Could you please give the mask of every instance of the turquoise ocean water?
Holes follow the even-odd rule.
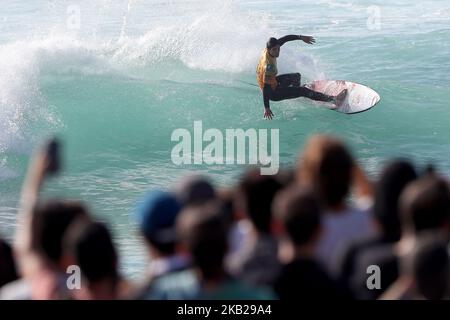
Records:
[[[169,188],[182,176],[193,171],[210,174],[217,186],[233,183],[245,167],[236,165],[212,166],[202,165],[178,167],[171,162],[171,132],[178,128],[192,129],[194,120],[202,120],[204,128],[276,128],[280,130],[280,160],[282,165],[294,165],[298,152],[310,134],[327,133],[338,135],[347,141],[368,172],[375,178],[386,159],[399,156],[412,157],[420,167],[432,162],[446,176],[450,176],[450,2],[441,0],[414,3],[404,0],[387,2],[374,0],[314,1],[156,1],[133,0],[63,1],[12,1],[3,4],[0,16],[0,234],[9,239],[13,234],[20,190],[30,156],[34,147],[50,135],[57,134],[64,140],[65,165],[63,174],[45,185],[44,196],[60,196],[87,201],[96,215],[111,226],[121,253],[123,271],[130,276],[140,275],[148,261],[136,233],[131,214],[135,203],[144,192],[153,188]],[[320,79],[344,79],[368,85],[380,93],[382,100],[374,109],[361,114],[349,116],[324,109],[304,99],[272,103],[275,121],[264,121],[262,100],[258,89],[243,82],[255,83],[254,72],[258,58],[267,38],[287,34],[304,34],[316,36],[317,43],[313,47],[297,41],[284,46],[278,63],[280,72],[301,72],[305,81]]]

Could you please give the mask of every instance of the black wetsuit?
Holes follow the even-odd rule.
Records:
[[[269,100],[278,101],[303,97],[318,101],[330,102],[334,100],[334,97],[317,92],[300,85],[301,77],[300,73],[292,73],[290,74],[285,74],[277,76],[276,79],[278,83],[277,87],[274,90],[269,84],[265,84],[263,90],[264,108],[270,108]],[[288,35],[278,39],[278,44],[281,46],[287,42],[301,39],[301,37],[297,35]]]

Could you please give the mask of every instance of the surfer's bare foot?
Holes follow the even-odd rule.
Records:
[[[334,101],[336,105],[337,106],[341,105],[344,100],[345,100],[345,99],[348,91],[349,90],[345,89],[343,90],[336,96]]]

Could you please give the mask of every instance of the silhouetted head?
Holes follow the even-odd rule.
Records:
[[[118,277],[117,267],[118,261],[117,255],[110,232],[104,224],[98,222],[84,221],[79,220],[70,227],[64,240],[65,251],[80,268],[87,281],[91,284],[107,279],[112,280],[113,287]]]
[[[279,193],[275,199],[273,209],[275,217],[282,224],[284,232],[294,245],[301,246],[308,244],[316,239],[320,228],[320,219],[321,211],[319,199],[314,194],[311,189],[300,188],[297,186],[293,186]]]
[[[352,180],[352,173],[354,165],[354,161],[349,151],[342,141],[337,138],[325,135],[318,135],[309,139],[301,155],[298,168],[298,178],[299,182],[312,188],[317,194],[324,205],[328,207],[336,206],[342,204],[349,192]]]
[[[175,249],[176,238],[175,221],[181,209],[181,205],[174,195],[170,193],[162,191],[150,191],[139,204],[135,212],[135,217],[141,232],[150,246],[154,249],[158,250],[159,254],[166,255],[172,255]]]
[[[430,176],[426,176],[409,184],[402,194],[400,200],[400,205],[402,224],[405,232],[410,233],[417,234],[422,231],[427,230],[434,230],[439,229],[444,230],[450,221],[450,191],[448,183],[441,178]]]
[[[282,185],[275,176],[262,175],[258,169],[253,169],[246,172],[238,186],[236,192],[236,208],[244,213],[250,220],[257,231],[263,233],[270,233],[270,229],[272,216],[272,202],[277,192],[281,189]]]
[[[207,202],[216,198],[216,192],[214,188],[208,178],[198,175],[194,175],[182,178],[175,188],[175,192],[176,196],[180,203],[184,206],[201,204]]]
[[[423,297],[430,300],[439,300],[444,299],[449,292],[450,267],[449,256],[445,239],[441,234],[433,231],[428,231],[423,233],[418,237],[414,248],[402,261],[402,265],[404,274],[413,278],[418,292]]]
[[[376,185],[375,192],[374,214],[381,226],[385,237],[389,240],[394,242],[400,239],[401,233],[399,207],[399,199],[402,192],[408,184],[417,178],[417,174],[414,168],[410,162],[406,160],[397,160],[390,163],[384,168]]]
[[[219,203],[211,202],[200,206],[192,206],[182,211],[177,221],[177,229],[182,243],[188,250],[192,258],[194,263],[199,269],[204,279],[215,279],[222,276],[224,272],[223,261],[228,249],[228,231],[226,221],[222,213],[223,208]]]
[[[65,233],[69,226],[77,219],[82,217],[88,219],[89,215],[87,210],[82,203],[68,201],[52,200],[37,205],[34,210],[32,218],[31,229],[32,248],[48,261],[56,265],[59,264],[62,253],[62,240]]]

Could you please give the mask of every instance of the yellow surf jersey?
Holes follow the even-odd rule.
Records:
[[[276,58],[271,56],[267,47],[262,53],[259,61],[256,73],[257,75],[257,80],[259,85],[262,90],[265,84],[269,84],[274,90],[278,84],[276,78],[278,72],[277,67],[277,62]]]

